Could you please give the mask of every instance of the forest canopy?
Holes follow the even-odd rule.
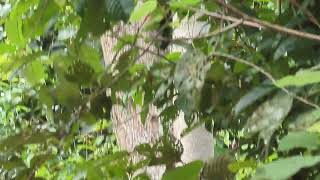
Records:
[[[107,0],[0,0],[0,179],[151,179],[142,169],[147,166],[165,164],[166,168],[162,179],[172,180],[179,179],[320,179],[320,22],[320,2],[315,0]],[[132,153],[120,147],[115,134],[115,125],[112,120],[112,109],[118,104],[140,109],[139,116],[143,125],[153,104],[159,111],[158,118],[164,135],[154,143],[140,144]],[[204,126],[214,139],[213,158],[206,161],[181,162],[182,149],[179,141],[170,135],[171,127],[179,112],[183,114],[187,127],[182,134],[186,135],[198,126]],[[179,27],[195,20],[200,22],[199,33],[182,37]],[[118,26],[138,26],[134,33],[122,33]],[[118,41],[111,47],[101,41],[107,36]],[[144,157],[139,162],[132,162],[134,152]]]

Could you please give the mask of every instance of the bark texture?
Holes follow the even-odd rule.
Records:
[[[115,135],[120,148],[129,152],[132,152],[137,145],[144,143],[154,143],[162,134],[162,127],[158,117],[159,113],[155,106],[151,106],[144,126],[140,120],[140,109],[128,104],[126,108],[120,105],[115,105],[112,110],[111,118],[113,123]],[[181,137],[182,131],[187,127],[182,114],[180,114],[174,122],[172,129],[172,134],[181,141],[184,151],[181,158],[184,164],[196,160],[201,160],[206,161],[211,157],[213,157],[213,146],[214,140],[212,134],[207,131],[203,126],[193,129],[190,133],[183,137]],[[115,52],[111,49],[116,45],[118,38],[116,38],[126,34],[130,34],[132,35],[138,32],[142,33],[144,36],[153,35],[155,34],[143,32],[141,28],[143,24],[142,22],[130,25],[121,23],[111,31],[106,33],[101,39],[101,43],[103,48],[104,58],[105,64],[108,65],[120,55],[124,51],[131,47],[127,47],[121,52]],[[193,16],[192,18],[183,20],[180,27],[174,30],[173,34],[173,38],[190,38],[209,31],[209,27],[203,22],[196,21],[197,16]],[[165,170],[165,166],[158,166],[154,167],[149,167],[145,170],[152,179],[156,180],[160,179]],[[147,52],[138,60],[141,62],[150,65],[159,58],[151,53]],[[158,52],[158,50],[155,46],[151,46],[142,39],[138,39],[137,44],[139,47],[148,48],[152,51]],[[171,45],[170,46],[167,51],[185,51],[182,47]],[[132,159],[138,159],[141,157],[137,156]]]

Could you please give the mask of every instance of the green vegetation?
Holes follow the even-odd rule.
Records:
[[[143,123],[151,103],[163,111],[159,114],[165,136],[179,111],[183,111],[189,130],[203,123],[215,138],[214,157],[210,165],[197,161],[167,170],[162,179],[199,179],[203,166],[214,177],[229,177],[232,172],[236,179],[320,179],[320,27],[320,2],[316,0],[230,0],[225,3],[221,0],[143,0],[139,6],[135,0],[0,0],[0,179],[149,179],[138,169],[153,164],[168,164],[178,162],[179,149],[165,137],[155,147],[148,144],[137,147],[137,152],[147,157],[136,165],[130,161],[130,153],[120,150],[112,128],[111,111],[114,104],[131,102],[142,109],[141,118]],[[118,56],[108,65],[104,65],[100,38],[107,31],[112,29],[120,22],[127,24],[148,20],[135,35],[122,35],[112,51],[116,52],[130,47],[128,51]],[[190,38],[187,44],[183,38],[177,38],[171,35],[184,17],[190,17],[196,13],[203,14],[199,19],[210,25],[209,33]],[[138,37],[159,49],[178,44],[186,48],[186,52],[170,51],[152,52],[160,59],[151,65],[141,64],[138,59],[150,48],[137,46]],[[121,90],[125,96],[120,98],[115,94]],[[151,32],[159,32],[154,36],[148,36]],[[156,158],[160,151],[163,156]]]

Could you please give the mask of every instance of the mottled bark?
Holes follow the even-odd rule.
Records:
[[[115,105],[112,110],[112,116],[111,116],[117,141],[121,149],[132,152],[137,145],[144,143],[154,143],[162,134],[162,127],[158,117],[158,111],[152,104],[144,126],[140,120],[140,109],[128,104],[126,108],[119,105]],[[202,126],[194,129],[190,133],[183,137],[181,137],[181,133],[186,127],[183,115],[179,115],[173,124],[172,130],[172,134],[181,141],[184,151],[181,158],[184,164],[196,160],[201,160],[205,161],[209,159],[209,157],[213,157],[213,136]],[[138,23],[130,25],[121,23],[113,29],[113,32],[107,32],[101,39],[105,61],[106,65],[110,64],[122,52],[116,53],[111,50],[117,42],[117,37],[127,34],[134,34],[141,30],[141,25],[144,23]],[[182,21],[180,28],[175,29],[173,33],[173,38],[181,37],[188,38],[197,36],[200,34],[208,32],[209,28],[205,23],[199,22],[196,21],[196,17]],[[146,170],[152,179],[160,179],[165,169],[165,166],[158,166],[156,167],[148,167]],[[155,55],[147,52],[138,60],[143,63],[151,64],[159,58]],[[140,47],[147,48],[148,44],[143,41],[143,39],[138,39],[136,44]],[[182,47],[171,45],[168,51],[185,51]],[[150,46],[150,50],[158,52],[158,49],[154,46]],[[149,33],[141,32],[143,36],[156,35]],[[132,159],[139,159],[139,157],[137,156]]]

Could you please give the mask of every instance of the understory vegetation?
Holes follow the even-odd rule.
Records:
[[[209,179],[320,179],[320,22],[320,1],[314,0],[144,0],[139,3],[135,0],[0,0],[0,179],[149,179],[148,175],[138,170],[152,164],[169,164],[178,163],[183,150],[169,138],[170,126],[181,111],[188,125],[185,134],[202,124],[215,137],[214,156],[209,166],[199,160],[166,170],[162,179],[199,179],[205,168]],[[116,104],[128,105],[141,108],[141,120],[144,124],[151,103],[160,110],[159,118],[163,128],[163,137],[155,144],[145,144],[136,148],[137,153],[145,157],[140,163],[132,163],[130,153],[121,149],[117,143],[111,119],[111,109]],[[112,30],[120,23],[132,24],[142,22],[136,34],[114,35],[119,42],[110,50],[117,54],[110,64],[106,64],[100,39],[105,32]],[[184,20],[195,16],[205,24],[203,28],[209,28],[207,33],[202,33],[190,38],[176,37],[172,34]],[[147,53],[153,54],[158,60],[151,63],[140,63],[140,58]],[[168,51],[164,49],[177,46],[183,47],[186,51]],[[138,46],[138,39],[145,41],[146,47]],[[116,92],[123,92],[119,97]]]

